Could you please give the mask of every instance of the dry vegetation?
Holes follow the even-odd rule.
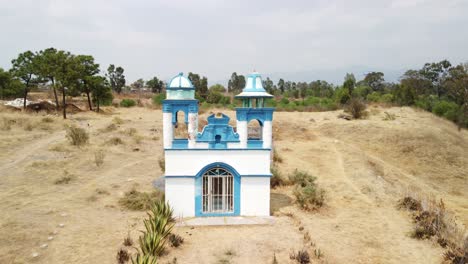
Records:
[[[274,224],[262,226],[174,227],[167,239],[167,254],[160,257],[159,263],[269,263],[306,263],[308,256],[310,263],[428,263],[455,262],[468,243],[463,242],[464,228],[468,223],[467,187],[468,179],[468,133],[447,121],[428,113],[407,108],[389,108],[369,107],[367,116],[357,120],[347,120],[336,117],[343,111],[312,113],[275,113],[274,132],[275,146],[271,202],[272,213],[276,216]],[[26,114],[0,110],[0,209],[3,213],[0,219],[0,263],[60,263],[65,259],[70,263],[126,263],[133,256],[136,264],[153,259],[147,256],[134,257],[147,215],[144,211],[156,200],[162,199],[162,193],[155,193],[151,182],[163,174],[164,162],[162,155],[161,110],[134,107],[104,110],[109,114],[75,113],[67,120],[40,114]],[[407,201],[408,211],[398,209],[395,205],[408,194],[408,188],[414,193],[430,195],[436,203],[430,203],[418,198],[415,203]],[[440,214],[432,214],[428,208],[440,208],[440,199],[444,200],[444,228],[429,229],[440,219]],[[314,198],[305,211],[296,203],[301,193]],[[82,142],[87,134],[86,143],[77,147],[73,142]],[[214,247],[205,241],[217,241]],[[200,124],[209,114],[202,114]],[[226,111],[232,119],[235,113]],[[308,191],[301,189],[312,185]],[[70,127],[78,128],[72,133]]]

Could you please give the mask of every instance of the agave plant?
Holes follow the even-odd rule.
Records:
[[[137,254],[135,259],[133,258],[131,259],[132,263],[133,264],[157,264],[157,262],[156,258],[150,255],[143,255]]]
[[[159,256],[160,255],[164,252],[165,246],[165,239],[159,233],[147,232],[143,232],[143,235],[139,237],[139,244],[141,252],[145,255]]]
[[[158,216],[154,216],[154,217],[147,219],[143,220],[146,230],[147,233],[156,233],[160,234],[165,240],[172,230],[175,224],[168,219],[164,217]]]
[[[170,206],[169,203],[159,200],[160,201],[155,202],[148,213],[148,215],[150,219],[157,216],[161,217],[166,218],[171,222],[175,222],[175,220],[173,217],[173,210]]]

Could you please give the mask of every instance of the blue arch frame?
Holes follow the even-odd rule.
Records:
[[[236,216],[240,215],[240,191],[241,183],[240,185],[241,178],[240,174],[231,166],[225,163],[221,162],[216,162],[208,165],[201,169],[197,174],[195,180],[195,216],[199,217],[202,216]],[[234,211],[231,213],[203,213],[202,208],[202,176],[209,170],[214,168],[222,168],[232,173],[234,182]]]

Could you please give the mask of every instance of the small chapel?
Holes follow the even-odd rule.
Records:
[[[224,216],[270,216],[270,179],[272,175],[270,171],[272,148],[272,121],[274,108],[265,107],[265,99],[274,97],[264,90],[260,73],[254,72],[248,75],[245,87],[240,94],[234,96],[242,101],[242,107],[236,108],[236,127],[229,125],[230,118],[223,114],[212,114],[207,119],[207,124],[200,131],[198,125],[198,114],[199,102],[195,98],[195,88],[189,79],[185,77],[180,73],[169,81],[166,86],[166,98],[163,102],[163,141],[165,160],[165,199],[173,207],[175,216],[184,218],[189,217]],[[188,131],[185,138],[175,138],[175,131],[179,121],[185,122]],[[258,122],[259,126],[258,133],[249,133],[248,123],[252,121]],[[183,116],[184,120],[178,120],[178,116]],[[182,111],[184,115],[177,115]]]

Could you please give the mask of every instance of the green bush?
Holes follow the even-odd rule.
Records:
[[[456,120],[457,113],[459,108],[457,104],[453,102],[443,100],[437,102],[433,105],[432,112],[437,115],[441,116],[453,121]]]
[[[308,210],[312,210],[317,209],[323,206],[324,202],[325,194],[324,190],[317,187],[315,183],[302,187],[298,185],[295,189],[293,193],[296,199],[296,201],[302,209]]]
[[[315,182],[316,178],[308,173],[303,171],[299,171],[298,169],[295,169],[293,173],[290,175],[289,176],[289,181],[294,184],[304,187],[311,184],[315,184]]]
[[[165,100],[166,98],[166,94],[164,93],[159,93],[161,94],[157,94],[153,96],[152,101],[154,105],[162,105],[164,99]]]
[[[385,94],[381,96],[380,101],[380,102],[385,103],[389,103],[393,102],[394,98],[392,94]]]
[[[368,94],[366,98],[368,100],[366,101],[375,102],[380,102],[381,98],[380,93],[376,92],[371,92],[373,93]]]
[[[288,98],[284,97],[280,100],[280,104],[282,105],[286,105],[290,103],[288,102],[290,102]]]
[[[335,101],[340,104],[345,104],[349,101],[351,97],[350,97],[348,89],[340,88],[336,90],[335,93],[334,98],[335,96]]]
[[[132,107],[136,105],[136,104],[135,100],[131,99],[124,99],[120,102],[120,106],[125,107]]]

